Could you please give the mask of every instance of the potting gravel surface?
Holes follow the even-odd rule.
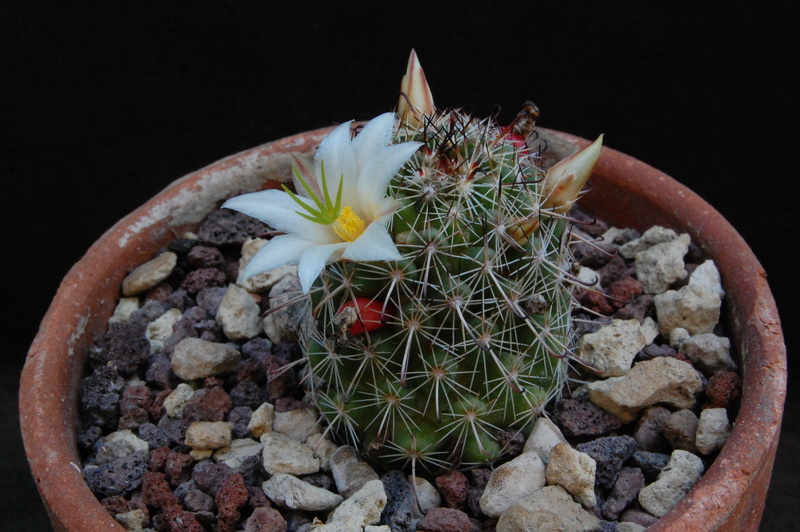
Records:
[[[119,305],[104,334],[95,341],[81,389],[79,444],[84,454],[84,478],[107,511],[129,530],[200,531],[479,531],[532,529],[546,521],[571,530],[640,530],[656,522],[693,486],[724,444],[737,410],[741,381],[718,319],[722,293],[714,263],[704,260],[686,237],[658,227],[644,233],[610,228],[599,222],[576,225],[575,272],[589,287],[578,290],[575,317],[578,338],[569,388],[527,434],[508,435],[508,458],[491,466],[415,479],[406,471],[385,471],[364,462],[354,448],[337,444],[304,391],[302,355],[296,342],[297,302],[265,314],[276,301],[291,299],[299,286],[290,267],[245,283],[239,278],[240,260],[259,248],[269,228],[234,211],[216,210],[195,233],[183,236],[127,277]]]

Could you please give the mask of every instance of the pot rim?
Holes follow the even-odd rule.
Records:
[[[32,473],[56,530],[126,530],[105,511],[83,480],[77,448],[77,394],[85,365],[87,349],[113,311],[121,282],[126,272],[142,262],[142,252],[152,253],[193,223],[197,223],[225,194],[230,195],[234,176],[239,192],[260,189],[277,171],[282,181],[289,178],[289,152],[310,152],[332,128],[324,128],[294,135],[235,154],[179,179],[105,232],[65,276],[32,344],[22,373],[19,397],[21,432]],[[779,316],[762,267],[740,235],[719,213],[697,195],[662,172],[627,155],[606,147],[594,171],[592,192],[581,203],[590,213],[612,204],[622,195],[637,192],[637,203],[603,213],[603,219],[618,226],[639,228],[646,219],[648,225],[664,225],[687,233],[717,265],[728,293],[726,303],[732,344],[739,357],[743,376],[742,403],[728,442],[694,488],[650,530],[696,529],[698,522],[709,529],[723,529],[737,522],[741,529],[758,527],[776,450],[786,390],[786,356]],[[588,145],[590,141],[569,134],[540,128],[541,133],[574,149]],[[761,499],[745,505],[739,504],[748,490],[763,487]],[[184,206],[190,196],[199,205],[188,210]],[[110,254],[123,265],[110,266]]]

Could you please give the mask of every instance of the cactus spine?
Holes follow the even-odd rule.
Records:
[[[316,325],[302,342],[309,366],[309,380],[316,403],[334,430],[377,459],[397,465],[413,462],[433,470],[489,463],[501,456],[510,435],[527,427],[565,383],[571,334],[572,291],[571,287],[568,219],[563,216],[564,201],[555,206],[549,195],[559,188],[538,165],[539,159],[514,128],[500,129],[492,120],[476,120],[458,111],[433,111],[429,92],[421,101],[430,103],[423,113],[414,108],[414,94],[407,98],[392,142],[419,141],[423,145],[390,181],[389,194],[401,202],[388,228],[403,259],[383,262],[335,262],[327,266],[311,290],[313,315]],[[596,156],[583,177],[568,167],[565,182],[586,181]],[[414,75],[410,60],[408,77]]]

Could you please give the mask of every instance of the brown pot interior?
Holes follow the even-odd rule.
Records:
[[[67,275],[59,289],[28,354],[20,389],[21,429],[31,469],[56,530],[125,530],[102,508],[81,477],[77,444],[77,395],[89,347],[97,334],[101,333],[118,300],[121,281],[129,271],[150,258],[176,236],[192,228],[225,197],[266,187],[272,179],[285,180],[290,177],[290,152],[311,152],[329,130],[317,130],[273,142],[227,158],[177,181],[106,232]],[[726,307],[734,349],[742,364],[744,383],[742,405],[730,439],[710,469],[688,495],[651,530],[756,530],[761,516],[776,449],[786,387],[786,357],[778,315],[761,266],[736,231],[710,205],[666,175],[630,157],[606,148],[592,178],[592,190],[581,202],[585,209],[612,225],[642,229],[656,224],[687,232],[707,257],[715,260],[727,290]],[[557,132],[544,131],[557,149],[583,147],[589,141]]]

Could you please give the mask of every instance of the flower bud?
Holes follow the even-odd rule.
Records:
[[[409,59],[406,72],[401,81],[401,94],[399,98],[397,113],[401,120],[414,127],[420,126],[424,115],[432,116],[435,110],[431,91],[422,68],[418,60],[416,52],[412,49]]]
[[[594,142],[580,151],[556,163],[547,173],[543,182],[543,208],[551,210],[557,213],[564,213],[568,211],[577,198],[580,191],[590,176],[601,153],[603,135],[600,135]]]

